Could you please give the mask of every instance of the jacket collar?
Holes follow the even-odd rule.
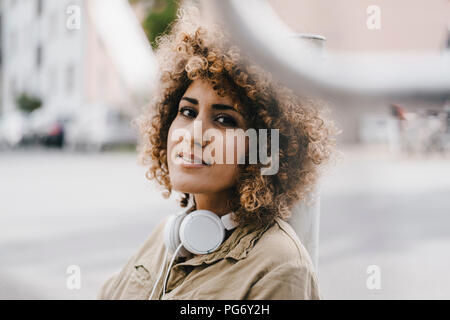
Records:
[[[197,266],[203,264],[212,264],[219,260],[227,258],[238,260],[244,259],[246,257],[257,241],[268,228],[259,228],[247,225],[242,227],[238,226],[224,242],[220,246],[216,251],[203,255],[199,255],[185,261],[182,261],[186,258],[176,258],[175,260],[176,266]]]

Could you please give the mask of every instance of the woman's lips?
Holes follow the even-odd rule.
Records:
[[[190,157],[190,158],[183,156],[183,153],[179,153],[178,155],[177,153],[177,159],[181,159],[180,160],[179,164],[184,167],[191,168],[196,168],[209,166],[210,165],[193,155],[195,154],[191,154]]]

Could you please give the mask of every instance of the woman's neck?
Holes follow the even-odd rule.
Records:
[[[228,189],[220,192],[214,193],[210,193],[194,194],[194,199],[195,209],[198,210],[202,209],[211,211],[215,213],[219,216],[222,216],[230,212],[232,208],[230,206],[230,201],[233,194],[232,190]]]

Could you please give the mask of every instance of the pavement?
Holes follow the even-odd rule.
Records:
[[[170,199],[163,199],[160,189],[145,177],[146,168],[138,165],[134,152],[77,153],[57,150],[24,149],[0,152],[0,299],[95,299],[100,285],[114,272],[120,269],[145,240],[158,222],[169,213],[177,210],[175,195]],[[450,299],[450,158],[437,156],[423,156],[407,157],[376,148],[345,147],[340,161],[330,167],[322,178],[320,239],[318,277],[322,294],[325,299]],[[68,266],[79,266],[81,288],[73,288],[67,285],[71,278]],[[374,276],[367,271],[373,265],[377,266],[379,288],[371,289],[366,285]]]
[[[341,159],[324,177],[322,185],[319,260],[319,279],[324,297],[330,299],[450,299],[450,158],[437,155],[420,155],[408,156],[394,153],[382,148],[345,148]],[[374,265],[379,269],[380,281],[380,288],[369,288],[367,284],[372,274],[369,267]]]

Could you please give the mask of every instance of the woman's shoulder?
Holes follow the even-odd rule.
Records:
[[[313,270],[313,266],[311,258],[309,254],[296,233],[289,223],[279,218],[276,218],[272,226],[265,231],[252,250],[255,257],[259,256],[263,257],[267,264],[273,265],[274,266],[286,264],[295,264],[302,268],[307,268]]]
[[[277,218],[274,224],[264,232],[251,251],[248,257],[249,259],[248,264],[255,268],[258,276],[251,288],[247,296],[248,299],[321,299],[320,292],[318,285],[318,281],[310,256],[293,229],[287,222]]]

